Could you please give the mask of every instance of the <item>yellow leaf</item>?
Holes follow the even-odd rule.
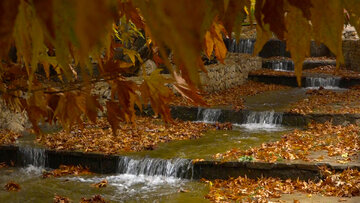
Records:
[[[209,31],[207,31],[205,35],[205,52],[208,58],[210,59],[211,56],[213,51],[214,46],[214,42]]]
[[[316,41],[324,43],[330,50],[330,51],[336,55],[337,59],[337,68],[339,68],[339,65],[344,63],[342,51],[342,32],[344,24],[344,16],[343,1],[333,0],[314,0],[316,1],[311,1],[312,5],[310,9],[311,13],[311,21],[313,28],[313,36]]]
[[[311,28],[309,23],[307,19],[303,15],[302,11],[300,9],[289,4],[286,4],[288,12],[285,18],[285,23],[287,31],[285,34],[286,44],[287,49],[291,52],[292,59],[295,65],[295,72],[297,79],[298,85],[301,86],[301,79],[303,62],[305,58],[310,55]]]

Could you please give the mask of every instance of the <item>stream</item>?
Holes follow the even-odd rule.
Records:
[[[55,194],[68,197],[74,202],[79,202],[81,197],[91,197],[100,193],[104,198],[113,202],[208,202],[204,197],[208,191],[208,186],[200,181],[192,180],[192,163],[189,159],[198,159],[213,160],[213,155],[225,152],[234,148],[248,149],[253,146],[257,146],[264,142],[276,141],[280,139],[283,134],[294,128],[282,126],[282,110],[292,101],[305,97],[305,88],[294,88],[290,90],[269,92],[246,98],[246,106],[250,111],[244,115],[244,123],[233,123],[233,130],[228,131],[222,130],[213,130],[206,132],[204,136],[198,139],[177,141],[159,144],[154,150],[121,154],[122,156],[118,161],[117,173],[105,175],[98,174],[82,176],[68,176],[56,178],[41,178],[41,172],[47,168],[47,158],[43,150],[33,142],[35,136],[23,136],[17,143],[20,153],[19,158],[25,167],[21,168],[0,168],[0,182],[2,186],[9,181],[13,181],[21,185],[21,190],[17,192],[8,192],[0,189],[0,202],[52,202]],[[199,109],[197,122],[215,123],[222,113],[221,109]],[[104,188],[97,188],[90,185],[100,182],[105,178],[108,182],[108,186]],[[267,103],[263,102],[266,97]]]

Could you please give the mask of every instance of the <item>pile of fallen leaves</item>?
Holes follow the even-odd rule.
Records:
[[[12,181],[9,182],[4,186],[5,190],[10,191],[15,191],[15,192],[20,190],[21,189],[20,185]]]
[[[239,110],[244,108],[244,103],[243,96],[250,96],[258,94],[264,92],[268,91],[288,89],[289,87],[273,84],[267,84],[259,82],[251,81],[247,81],[245,84],[222,91],[218,92],[208,93],[202,95],[207,104],[211,106],[231,106],[235,109]],[[182,106],[192,106],[194,105],[184,98],[179,96],[174,99],[172,103],[173,105]]]
[[[0,162],[0,169],[3,168],[4,168],[8,167],[6,163],[4,162]]]
[[[249,156],[257,160],[268,162],[275,162],[282,159],[291,160],[296,160],[311,161],[308,157],[312,152],[321,151],[326,151],[329,157],[339,156],[337,162],[342,163],[347,163],[352,160],[353,157],[356,157],[360,149],[360,127],[356,125],[340,126],[342,125],[333,125],[328,122],[324,124],[318,124],[314,123],[309,125],[307,130],[295,130],[287,134],[283,135],[280,141],[264,143],[260,146],[251,148],[247,150],[243,150],[235,148],[223,154],[219,153],[214,156],[214,158],[224,160],[238,160],[245,156]]]
[[[107,201],[100,195],[96,195],[90,198],[81,198],[81,199],[80,203],[106,203]]]
[[[22,136],[21,134],[13,132],[13,131],[8,130],[4,129],[0,129],[0,145],[9,144],[11,144],[15,142],[18,138]]]
[[[79,126],[75,126],[69,133],[64,130],[54,134],[45,134],[37,136],[37,142],[38,142],[52,149],[61,150],[81,150],[87,152],[100,152],[110,154],[125,152],[146,150],[150,150],[155,148],[157,144],[176,140],[195,139],[201,137],[205,131],[215,128],[214,125],[201,123],[196,123],[185,121],[175,120],[173,124],[165,125],[161,119],[156,119],[148,117],[138,117],[135,124],[122,123],[114,136],[108,122],[103,119],[98,120],[96,124],[84,123],[82,128]]]
[[[71,201],[68,197],[64,197],[59,195],[55,195],[53,199],[54,200],[53,203],[70,203]]]
[[[336,92],[329,90],[324,89],[314,90],[308,90],[306,94],[310,96],[295,103],[290,106],[289,112],[302,114],[317,113],[345,114],[349,113],[353,114],[360,113],[360,100],[359,102],[360,94],[360,89],[356,86],[350,89],[343,92]]]
[[[97,183],[91,185],[94,187],[98,188],[102,188],[107,187],[108,183],[109,182],[105,179],[103,179],[103,180]]]
[[[96,195],[90,198],[81,198],[80,203],[106,203],[107,201],[100,195]],[[54,200],[53,202],[56,203],[68,203],[72,202],[68,197],[64,197],[59,195],[55,195]]]
[[[58,177],[70,175],[76,175],[74,176],[83,175],[89,175],[93,173],[91,172],[90,172],[88,168],[85,168],[79,165],[80,166],[72,166],[64,165],[60,165],[59,168],[51,171],[47,171],[43,172],[42,177],[45,178],[54,177]]]
[[[293,180],[289,179],[287,180],[283,180],[276,178],[260,178],[256,180],[245,177],[232,178],[228,180],[216,180],[213,182],[207,181],[210,185],[210,192],[205,197],[210,200],[216,202],[228,202],[232,201],[241,202],[245,201],[248,202],[268,202],[270,198],[279,198],[283,194],[290,194],[296,192],[300,192],[314,194],[319,194],[329,196],[345,197],[360,196],[360,172],[357,170],[347,169],[340,173],[336,173],[323,168],[324,178],[318,182],[310,181],[312,180],[307,181]]]

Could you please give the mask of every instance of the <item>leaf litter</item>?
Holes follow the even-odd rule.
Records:
[[[16,192],[20,190],[21,189],[20,185],[12,181],[11,181],[7,183],[4,187],[6,191],[14,191]]]
[[[207,93],[203,93],[203,97],[207,104],[211,106],[225,106],[231,105],[234,109],[239,110],[244,109],[244,99],[241,97],[255,95],[263,92],[276,90],[280,90],[289,89],[290,87],[285,86],[281,85],[271,84],[267,84],[259,82],[251,81],[247,81],[245,84],[241,85],[221,91],[217,92]],[[173,105],[182,106],[193,106],[193,103],[191,103],[187,100],[179,96],[174,98]]]
[[[20,133],[18,133],[8,130],[4,129],[0,129],[0,145],[12,144],[15,143],[15,142],[18,138],[22,136]]]
[[[177,140],[196,139],[204,135],[204,132],[211,129],[231,129],[231,125],[227,124],[213,124],[197,123],[186,121],[175,120],[174,124],[164,124],[162,120],[149,117],[138,117],[134,124],[126,123],[122,123],[114,136],[109,123],[104,119],[100,119],[95,123],[85,123],[81,126],[75,126],[68,133],[64,130],[53,134],[43,134],[37,136],[37,142],[42,144],[51,149],[60,150],[79,150],[87,152],[99,152],[109,154],[146,150],[151,150],[155,148],[157,144]]]
[[[345,91],[341,92],[337,92],[320,88],[317,90],[308,90],[306,93],[308,97],[304,99],[294,103],[290,106],[288,111],[292,113],[296,113],[305,115],[306,114],[315,113],[338,114],[355,114],[360,113],[360,103],[358,98],[360,97],[360,86],[354,86],[349,89]]]
[[[214,158],[224,161],[233,160],[237,160],[245,156],[250,156],[259,161],[271,162],[275,162],[282,159],[289,160],[318,161],[316,160],[310,160],[309,155],[313,152],[322,151],[326,151],[329,157],[336,157],[338,163],[345,164],[356,158],[360,149],[360,127],[352,124],[346,126],[336,125],[332,125],[329,121],[323,124],[313,123],[309,124],[308,129],[302,130],[295,129],[295,130],[282,136],[281,140],[274,142],[263,143],[262,145],[245,150],[235,148],[224,153],[219,153],[214,155]]]
[[[51,171],[44,171],[42,175],[43,178],[56,177],[66,176],[71,175],[79,176],[80,175],[87,175],[94,174],[87,168],[85,168],[80,165],[76,166],[68,165],[60,165],[58,169],[55,169]]]
[[[210,192],[204,197],[214,202],[230,202],[234,201],[239,202],[269,202],[269,199],[274,198],[280,198],[282,194],[291,194],[295,192],[299,192],[311,194],[318,194],[327,196],[346,197],[360,196],[360,172],[355,169],[347,169],[341,172],[330,171],[325,167],[321,169],[323,176],[323,178],[317,182],[312,180],[304,181],[298,179],[294,180],[289,179],[283,180],[271,177],[267,178],[264,177],[256,179],[251,179],[246,177],[240,176],[237,178],[231,178],[227,180],[216,180],[212,181],[206,180],[202,180],[210,185]]]

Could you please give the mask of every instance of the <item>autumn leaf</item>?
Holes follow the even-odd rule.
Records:
[[[135,114],[135,104],[140,108],[142,107],[140,103],[140,99],[138,94],[135,92],[138,91],[138,87],[135,82],[127,80],[124,80],[124,78],[115,80],[109,82],[113,88],[112,87],[111,93],[111,97],[113,101],[116,99],[118,100],[118,105],[120,105],[120,108],[116,108],[114,103],[115,102],[109,103],[109,107],[114,110],[118,110],[116,112],[121,119],[128,122],[134,122]]]
[[[112,129],[113,135],[116,135],[117,130],[119,127],[120,122],[123,121],[122,117],[120,116],[121,110],[120,104],[118,102],[108,101],[106,103],[107,115],[107,119],[110,124]]]
[[[341,64],[345,63],[344,62],[342,50],[342,32],[344,24],[343,7],[343,2],[341,1],[333,0],[329,1],[325,0],[319,0],[317,1],[312,1],[312,6],[310,10],[311,12],[311,22],[314,28],[313,31],[313,36],[316,41],[324,43],[330,50],[333,53],[337,56],[337,70]],[[321,10],[326,10],[326,13],[321,12]]]
[[[168,122],[172,121],[172,119],[170,113],[170,109],[168,105],[174,96],[173,92],[167,87],[165,83],[167,83],[171,81],[169,79],[165,79],[164,77],[160,75],[160,69],[158,69],[154,71],[148,76],[144,76],[144,82],[141,84],[140,89],[141,94],[143,101],[144,104],[147,105],[149,101],[156,115],[160,114],[166,122]]]
[[[87,111],[87,107],[91,108],[101,106],[98,104],[96,104],[96,99],[93,98],[92,102],[94,102],[92,106],[90,105],[91,101],[86,101],[86,92],[85,94],[78,91],[69,91],[71,92],[67,92],[58,94],[59,97],[58,104],[54,112],[54,117],[58,118],[59,121],[63,124],[66,129],[69,129],[72,124],[77,123],[81,123],[82,120],[80,116],[87,113],[93,120],[94,118],[95,109],[88,109]]]
[[[210,30],[205,33],[205,43],[204,41],[205,47],[205,52],[208,58],[211,58],[212,53],[214,50],[215,55],[219,61],[220,60],[223,64],[226,56],[227,50],[223,40],[223,34],[221,33],[226,33],[226,32],[223,26],[219,22],[214,20],[214,21],[210,29]]]
[[[118,1],[119,6],[119,10],[120,16],[121,16],[125,15],[127,19],[134,23],[136,26],[137,27],[141,29],[144,29],[145,27],[143,20],[138,11],[137,8],[135,8],[132,2],[133,1]]]
[[[96,195],[90,198],[81,198],[81,199],[80,203],[106,203],[107,201],[100,195]]]
[[[70,203],[71,202],[69,198],[67,197],[62,196],[58,195],[55,195],[53,199],[54,201],[54,203]]]
[[[248,14],[246,13],[246,9],[250,10],[251,4],[250,0],[245,0],[241,1],[235,0],[229,0],[225,6],[224,4],[224,9],[223,13],[221,9],[219,9],[219,15],[218,17],[223,24],[227,33],[231,34],[234,30],[236,36],[236,40],[240,40],[240,36],[242,24],[244,20]],[[217,8],[222,8],[219,6],[217,6]],[[219,2],[214,1],[217,3]],[[252,20],[251,17],[250,20]],[[225,0],[224,3],[225,4]]]
[[[186,81],[175,72],[173,74],[176,82],[174,86],[175,90],[180,93],[183,97],[190,101],[191,103],[204,106],[208,106],[207,105],[206,103],[196,89],[197,88],[187,83],[186,82]]]
[[[110,30],[112,25],[112,20],[116,15],[115,10],[111,8],[113,3],[113,2],[108,0],[102,1],[92,1],[80,0],[75,2],[76,7],[75,30],[80,47],[80,54],[83,60],[88,60],[84,58],[87,56],[90,51],[99,41],[103,37],[106,30]],[[102,13],[102,16],[92,15],[95,13]],[[86,4],[86,9],[83,8]]]
[[[211,56],[213,52],[214,46],[214,42],[211,36],[211,34],[208,30],[205,35],[205,52],[208,58],[211,58]]]
[[[100,188],[107,187],[108,183],[109,182],[105,179],[104,179],[98,183],[93,184],[91,185],[97,188]]]
[[[305,18],[302,11],[296,7],[289,4],[285,4],[288,11],[287,15],[285,17],[285,24],[287,32],[286,31],[284,37],[286,40],[287,49],[291,52],[292,56],[292,60],[294,61],[295,67],[295,74],[297,78],[298,85],[301,86],[302,69],[304,58],[310,55],[310,45],[309,41],[311,40],[311,28],[308,19]],[[292,23],[297,20],[296,24]]]
[[[3,58],[8,58],[8,52],[10,48],[12,41],[12,34],[14,29],[15,21],[16,17],[18,13],[18,9],[20,2],[20,0],[15,0],[13,1],[1,1],[0,6],[0,47],[2,47],[0,51],[0,58],[5,59]]]
[[[10,191],[14,191],[16,192],[20,190],[21,189],[20,185],[14,182],[11,181],[9,182],[4,186],[5,190]]]
[[[89,170],[88,168],[85,168],[79,165],[77,166],[60,165],[58,169],[55,169],[51,171],[44,171],[42,175],[43,178],[56,177],[58,177],[70,175],[77,175],[75,176],[82,175],[87,175],[92,174]]]
[[[188,121],[175,120],[174,124],[165,125],[160,119],[156,119],[149,117],[138,117],[136,120],[136,125],[119,121],[116,126],[116,136],[113,136],[112,124],[110,122],[112,118],[104,119],[99,119],[94,123],[86,122],[81,125],[83,126],[73,126],[69,133],[64,130],[50,134],[42,134],[37,137],[37,142],[51,149],[64,150],[79,150],[87,152],[99,152],[107,154],[116,154],[124,152],[134,151],[151,150],[155,148],[158,144],[175,140],[197,139],[203,136],[205,131],[210,130],[215,130],[217,126],[216,124],[195,123]],[[60,166],[60,170],[51,171],[49,175],[51,176],[63,173]],[[65,171],[72,171],[68,167]],[[113,111],[108,109],[109,113]]]

